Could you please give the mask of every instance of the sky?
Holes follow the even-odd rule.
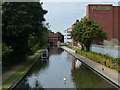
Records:
[[[86,14],[86,6],[89,4],[113,4],[114,6],[118,6],[118,2],[117,1],[113,2],[44,2],[43,0],[43,8],[47,10],[48,10],[48,12],[45,16],[46,22],[48,22],[51,26],[52,27],[48,28],[54,32],[62,32],[60,33],[64,34],[64,30],[65,30],[70,27],[71,27],[71,26],[77,19],[79,20],[85,16]]]

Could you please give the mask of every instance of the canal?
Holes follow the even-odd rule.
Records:
[[[17,88],[24,88],[28,89],[35,88],[115,88],[112,84],[107,81],[100,76],[95,73],[91,70],[84,64],[82,63],[74,57],[62,49],[61,49],[57,47],[51,47],[49,50],[49,59],[44,61],[40,59],[37,61],[33,67],[29,72],[23,79],[16,87]]]

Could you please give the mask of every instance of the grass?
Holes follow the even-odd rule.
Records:
[[[74,47],[68,46],[67,47],[69,48],[77,51],[77,53],[81,55],[90,59],[91,60],[96,61],[96,62],[101,64],[109,68],[114,69],[120,73],[120,58],[113,58],[107,55],[103,55],[99,53],[89,51],[89,52],[84,51],[80,51],[82,50]]]
[[[0,90],[2,90],[2,82],[0,82]]]
[[[3,88],[8,88],[15,82],[20,79],[20,77],[24,75],[31,66],[33,63],[34,61],[35,63],[36,59],[37,61],[41,53],[40,53],[34,58],[33,62],[30,62],[19,70],[14,74],[7,79],[7,80],[3,82],[2,87]]]

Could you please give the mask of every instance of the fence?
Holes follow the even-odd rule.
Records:
[[[96,45],[92,45],[91,47],[91,51],[97,52],[102,54],[106,54],[114,58],[120,58],[120,47],[116,47],[108,46]]]

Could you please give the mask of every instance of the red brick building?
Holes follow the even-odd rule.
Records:
[[[88,6],[87,4],[86,11],[86,16],[84,17],[89,18],[94,20],[102,27],[103,31],[107,33],[107,37],[109,37],[106,39],[111,40],[113,38],[118,39],[120,42],[120,6],[114,6],[111,4],[106,4],[108,5],[104,4],[89,4]]]
[[[49,35],[49,44],[50,46],[57,45],[58,39],[58,33],[50,32]]]

